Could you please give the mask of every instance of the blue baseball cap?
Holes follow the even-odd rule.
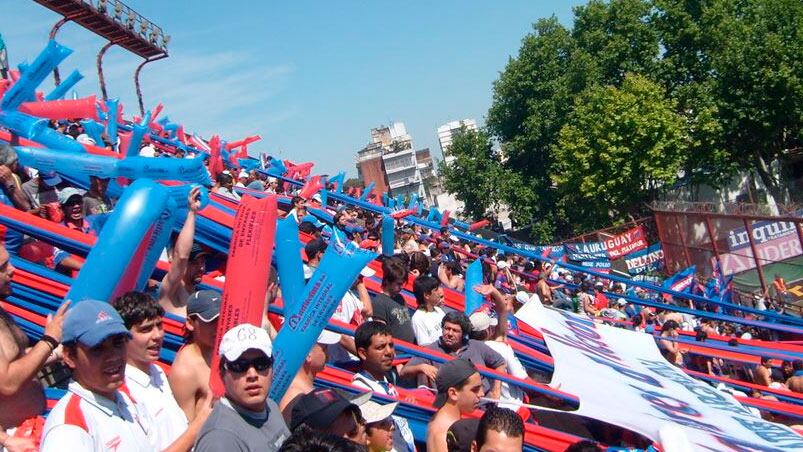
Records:
[[[39,173],[39,175],[47,186],[53,187],[61,183],[62,181],[61,177],[54,171],[43,171]]]
[[[307,215],[302,218],[302,222],[308,222],[310,223],[317,228],[321,228],[325,226],[325,224],[321,222],[315,217],[312,215]]]
[[[63,332],[62,343],[68,343],[79,342],[88,347],[95,347],[111,336],[120,335],[126,335],[130,339],[131,335],[119,313],[108,303],[95,300],[85,300],[73,305],[67,312],[63,325]]]

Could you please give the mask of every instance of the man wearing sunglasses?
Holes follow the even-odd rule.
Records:
[[[242,324],[231,329],[224,334],[219,347],[220,363],[219,369],[225,388],[225,395],[216,405],[200,432],[194,450],[200,452],[228,450],[251,451],[277,451],[290,434],[277,405],[268,396],[273,373],[272,344],[266,331],[250,324]]]

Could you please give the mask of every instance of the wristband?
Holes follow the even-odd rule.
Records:
[[[40,341],[45,342],[51,349],[51,351],[55,350],[59,345],[59,341],[54,338],[51,336],[45,334],[41,337]]]

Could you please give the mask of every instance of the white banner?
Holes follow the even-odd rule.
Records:
[[[642,434],[659,443],[659,431],[673,426],[682,430],[694,450],[786,451],[803,449],[803,437],[785,426],[765,421],[755,416],[730,396],[688,376],[663,358],[651,336],[595,323],[590,319],[567,312],[548,309],[533,303],[527,303],[515,316],[542,332],[555,362],[555,369],[551,385],[579,397],[580,405],[577,414],[601,420]]]

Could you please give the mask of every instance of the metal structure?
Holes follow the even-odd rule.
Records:
[[[101,91],[105,100],[107,96],[102,71],[102,58],[108,48],[115,45],[125,49],[144,59],[135,72],[135,83],[141,111],[143,110],[142,96],[138,78],[142,67],[147,63],[168,57],[167,46],[171,37],[165,34],[161,28],[138,13],[119,0],[33,0],[64,17],[54,25],[50,33],[50,39],[54,39],[60,28],[67,22],[75,22],[88,30],[109,41],[100,51],[97,58],[97,67]],[[60,77],[58,70],[54,70],[55,85],[60,85]]]
[[[803,253],[803,218],[789,214],[778,216],[738,213],[720,213],[703,205],[683,205],[683,210],[674,210],[680,206],[657,204],[653,206],[656,227],[663,247],[668,274],[695,264],[699,276],[709,277],[713,274],[715,263],[719,262],[724,274],[737,275],[752,271],[756,272],[761,292],[766,295],[773,279],[773,274],[768,274],[767,267],[782,264],[803,273],[803,266],[795,262]]]

